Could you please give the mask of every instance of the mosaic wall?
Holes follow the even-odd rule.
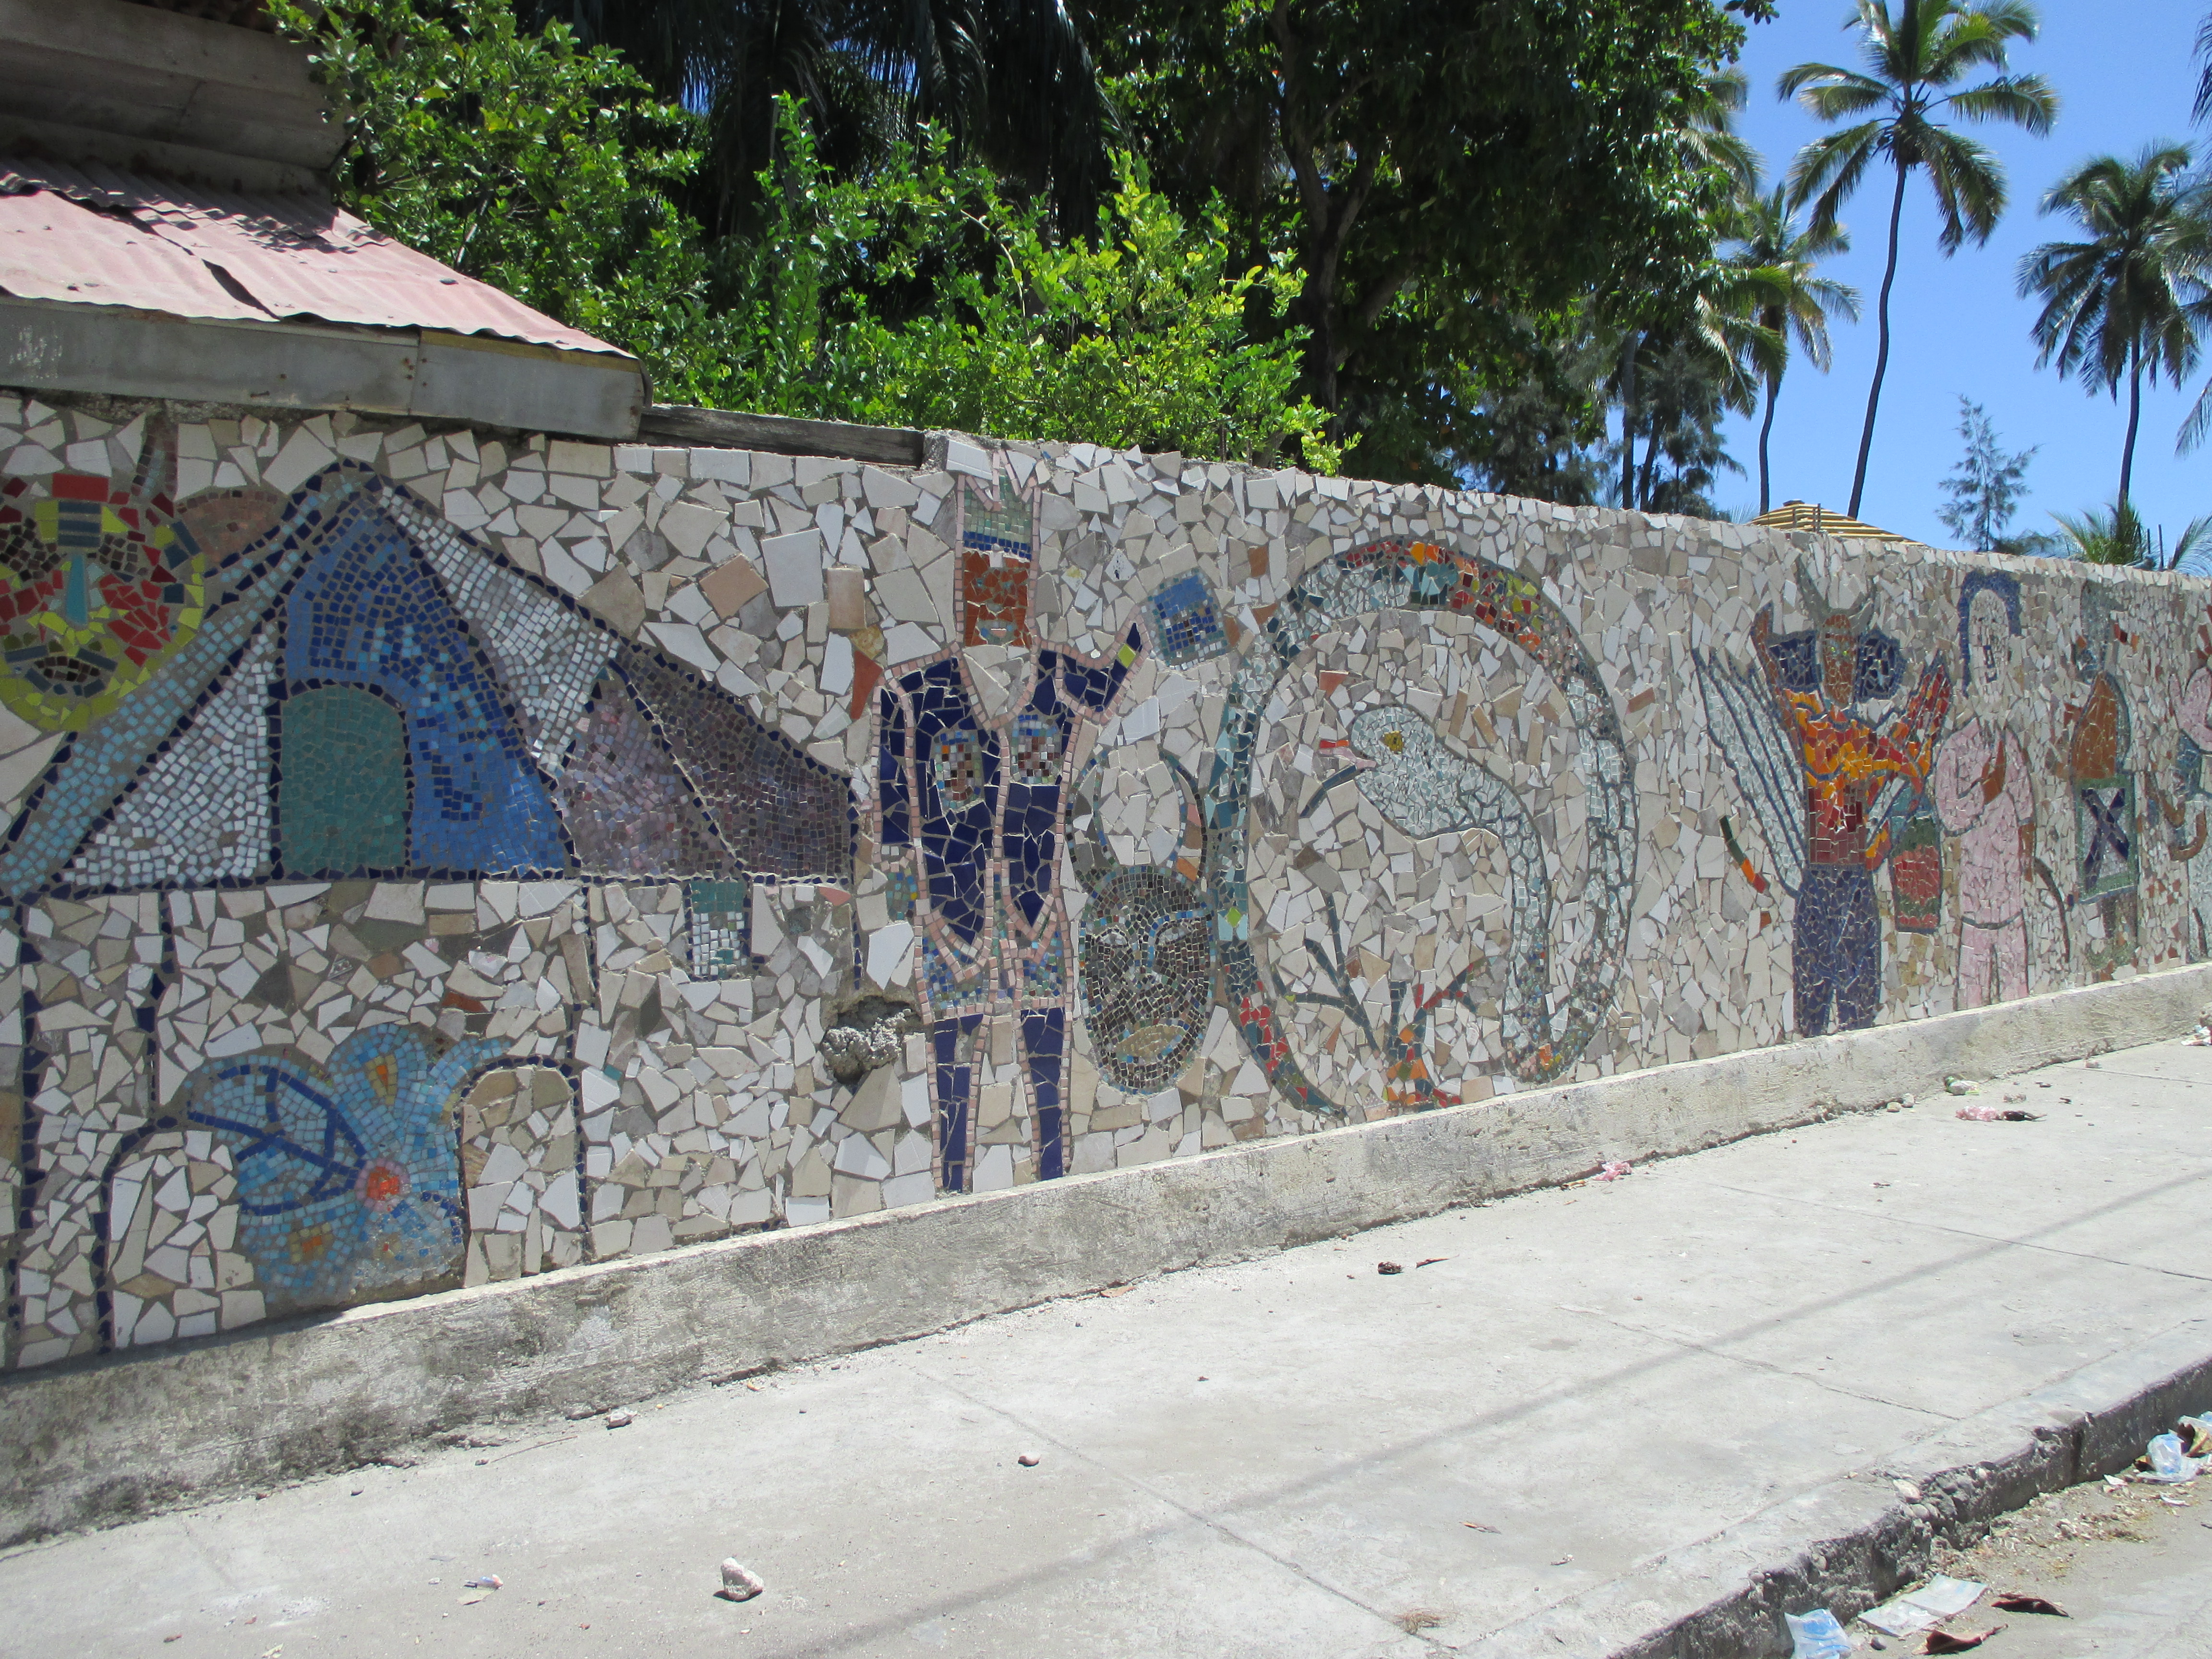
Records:
[[[2212,589],[2179,579],[1892,548],[1105,452],[939,440],[930,468],[556,440],[0,394],[0,1196],[11,1366],[215,1334],[264,1320],[1078,1174],[2128,975],[2212,952]]]

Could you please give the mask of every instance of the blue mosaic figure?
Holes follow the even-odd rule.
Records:
[[[338,1045],[324,1068],[277,1053],[210,1061],[186,1080],[175,1104],[191,1123],[211,1130],[234,1158],[238,1185],[239,1247],[251,1258],[270,1315],[343,1304],[382,1290],[409,1288],[459,1273],[465,1240],[458,1145],[451,1114],[457,1092],[472,1069],[504,1052],[504,1042],[471,1038],[440,1051],[437,1037],[413,1026],[384,1025],[361,1031]]]
[[[962,645],[900,675],[879,693],[878,800],[884,860],[894,871],[892,910],[908,909],[917,936],[916,988],[931,1036],[939,1185],[947,1191],[969,1191],[982,1162],[975,1120],[976,1047],[988,1018],[1011,1018],[1030,1099],[1030,1139],[1038,1179],[1054,1179],[1066,1170],[1066,1127],[1061,1091],[1066,1016],[1073,989],[1066,921],[1056,879],[1064,823],[1063,786],[1075,720],[1103,720],[1144,647],[1138,627],[1107,659],[1094,663],[1061,649],[1036,647],[1030,631],[1035,505],[1010,487],[990,495],[963,481],[957,602]]]

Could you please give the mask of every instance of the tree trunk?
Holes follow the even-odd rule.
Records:
[[[1901,213],[1909,168],[1899,161],[1889,229],[1887,266],[1878,302],[1879,342],[1877,361],[1870,389],[1848,513],[1854,520],[1859,516],[1880,397],[1890,351],[1890,300],[1898,264]]]
[[[1776,403],[1778,398],[1779,375],[1769,375],[1767,381],[1766,406],[1759,436],[1759,511],[1762,515],[1770,510],[1769,438],[1774,418]]]
[[[2119,478],[2118,507],[2119,515],[2125,515],[2130,501],[2133,452],[2136,446],[2140,420],[2140,386],[2142,371],[2139,344],[2130,343],[2130,410]]]
[[[1641,473],[1639,508],[1650,512],[1654,491],[1654,477],[1661,442],[1659,423],[1655,415],[1648,437]]]
[[[1623,419],[1620,504],[1625,510],[1635,507],[1635,409],[1637,365],[1643,338],[1641,331],[1631,331],[1625,343],[1620,371],[1620,393]]]

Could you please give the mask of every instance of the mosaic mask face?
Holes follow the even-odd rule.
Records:
[[[949,812],[964,811],[983,801],[985,785],[981,750],[974,735],[969,732],[939,733],[933,741],[930,756],[931,775],[944,809]]]
[[[1090,1030],[1099,1067],[1118,1088],[1147,1093],[1165,1087],[1183,1070],[1206,1027],[1212,1003],[1212,912],[1195,884],[1169,871],[1148,867],[1120,870],[1099,883],[1082,922],[1080,959]]]
[[[146,680],[200,626],[204,601],[204,560],[191,532],[158,505],[98,477],[59,473],[46,499],[26,502],[22,479],[10,479],[0,517],[0,696],[14,711],[42,728],[81,730]]]
[[[963,550],[963,645],[1030,646],[1028,628],[1029,561],[1003,553],[985,550],[971,549]]]
[[[1985,590],[1975,595],[1969,609],[1967,635],[1972,696],[1978,705],[1993,709],[2002,706],[2019,692],[2017,661],[2019,652],[2004,601],[1999,594]]]
[[[1856,678],[1856,640],[1850,618],[1840,614],[1830,617],[1819,629],[1820,661],[1824,694],[1831,703],[1843,705],[1853,701]]]
[[[1031,710],[1022,713],[1015,725],[1013,763],[1017,781],[1035,787],[1050,786],[1060,781],[1060,757],[1064,740],[1058,722],[1051,716]]]

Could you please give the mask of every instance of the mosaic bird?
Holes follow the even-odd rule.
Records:
[[[1540,1024],[1549,987],[1552,895],[1540,836],[1528,811],[1507,784],[1478,763],[1447,748],[1427,721],[1410,707],[1390,705],[1365,710],[1352,721],[1348,742],[1360,770],[1357,786],[1393,825],[1416,841],[1474,828],[1486,830],[1501,842],[1511,880],[1511,986],[1503,1010],[1509,1041],[1531,1042]]]

